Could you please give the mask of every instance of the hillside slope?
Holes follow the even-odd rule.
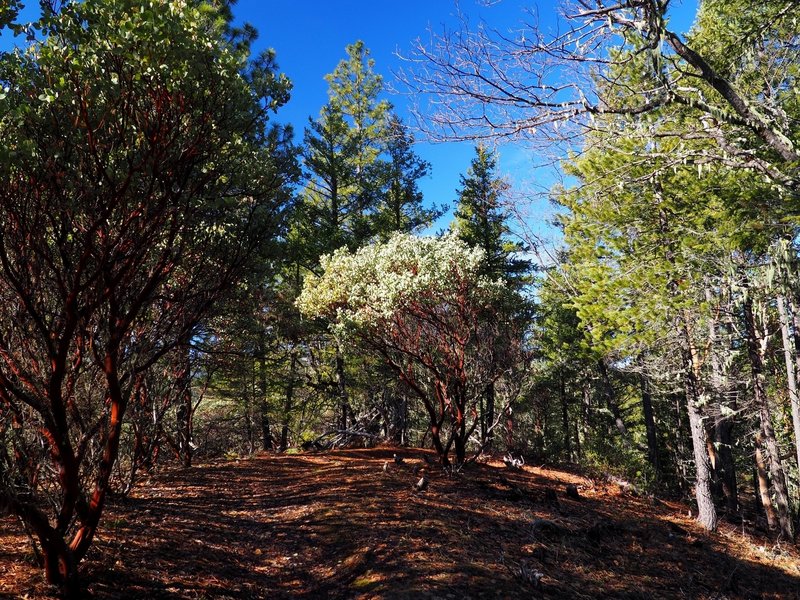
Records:
[[[630,496],[615,486],[598,484],[570,473],[526,466],[523,471],[512,471],[497,463],[474,466],[451,478],[423,461],[424,451],[396,450],[406,458],[401,466],[392,461],[393,448],[283,456],[265,455],[239,461],[221,462],[164,474],[140,485],[129,499],[109,505],[102,530],[83,570],[93,598],[268,598],[273,599],[328,598],[605,598],[800,599],[800,561],[795,547],[773,544],[726,525],[715,535],[705,535],[688,516],[686,506]],[[29,546],[12,519],[0,520],[0,597],[48,598],[38,570],[30,564]],[[412,489],[420,466],[428,470],[429,487],[423,493]],[[576,485],[581,498],[569,498],[564,492],[566,484]]]

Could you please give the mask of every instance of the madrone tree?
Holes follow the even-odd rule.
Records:
[[[467,460],[468,442],[479,424],[478,403],[487,386],[501,377],[521,355],[520,327],[512,311],[516,298],[505,285],[480,274],[484,264],[484,251],[469,246],[452,235],[441,238],[420,238],[407,234],[395,234],[386,243],[367,246],[352,254],[343,248],[322,259],[323,276],[307,278],[298,302],[301,311],[309,316],[328,318],[337,336],[349,338],[383,358],[401,380],[421,401],[427,416],[433,445],[444,465],[450,465],[450,452],[454,451],[456,464],[461,465]]]
[[[147,4],[133,0],[88,0],[63,3],[59,11],[48,10],[34,26],[39,40],[25,50],[0,54],[0,136],[0,387],[0,504],[21,518],[39,541],[47,580],[71,598],[80,596],[77,566],[97,533],[129,401],[144,373],[175,346],[236,277],[258,242],[275,234],[283,206],[275,188],[284,185],[269,142],[268,113],[287,101],[289,84],[276,70],[270,54],[251,62],[249,38],[232,30],[229,3],[190,0]]]

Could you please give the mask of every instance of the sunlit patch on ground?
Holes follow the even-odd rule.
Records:
[[[639,498],[573,473],[527,466],[521,471],[510,471],[500,461],[474,466],[453,477],[422,460],[423,451],[404,450],[405,464],[394,465],[392,448],[289,456],[261,455],[248,460],[215,463],[166,473],[137,488],[129,499],[109,504],[101,533],[82,570],[93,598],[255,599],[346,598],[630,598],[738,598],[787,599],[800,597],[800,559],[795,548],[745,534],[729,525],[715,535],[705,535],[688,516],[685,505]],[[0,520],[0,597],[42,600],[51,596],[31,558],[30,545],[13,519]],[[431,483],[425,492],[412,489],[423,466]],[[565,485],[576,485],[580,499],[567,498]]]

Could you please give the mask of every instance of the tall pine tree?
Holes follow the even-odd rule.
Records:
[[[520,291],[526,282],[531,269],[531,262],[519,256],[525,249],[523,245],[510,239],[509,216],[507,209],[503,206],[504,196],[510,188],[509,184],[496,174],[496,157],[486,147],[479,145],[466,175],[460,178],[461,187],[458,191],[459,197],[452,228],[462,240],[471,246],[481,248],[486,256],[481,274],[495,280],[500,279],[513,290]],[[496,423],[496,392],[494,382],[490,382],[486,388],[480,404],[480,419],[481,441],[484,447],[490,448],[492,444],[492,431]],[[525,320],[527,310],[521,310],[512,318]],[[526,306],[523,301],[518,306]]]
[[[423,204],[423,195],[418,186],[418,181],[429,174],[431,164],[417,156],[413,149],[414,138],[400,118],[393,113],[389,118],[386,131],[385,152],[386,157],[382,165],[382,190],[375,214],[375,233],[383,238],[387,238],[394,232],[414,232],[429,225],[442,214],[446,207],[431,206],[426,208]]]
[[[389,103],[379,98],[382,88],[382,78],[373,71],[374,63],[363,43],[359,41],[347,47],[347,55],[326,78],[329,84],[329,102],[323,108],[317,120],[311,120],[305,134],[304,166],[306,170],[307,184],[303,194],[303,217],[297,224],[304,230],[306,239],[315,241],[314,248],[309,251],[309,267],[315,268],[319,256],[345,245],[354,248],[371,236],[370,214],[377,203],[381,168],[378,157],[383,152]]]
[[[503,203],[510,186],[507,182],[496,174],[496,156],[484,146],[479,145],[466,175],[461,176],[458,202],[452,227],[459,237],[473,247],[480,247],[486,253],[485,275],[502,280],[513,287],[519,289],[524,285],[531,270],[531,262],[519,256],[525,251],[524,245],[511,239],[511,231],[508,224],[509,214]]]
[[[362,41],[347,46],[347,55],[326,78],[329,84],[329,103],[323,107],[319,119],[310,123],[305,135],[304,164],[308,181],[292,237],[304,240],[302,251],[307,269],[318,270],[321,256],[343,246],[355,249],[373,235],[373,217],[379,197],[382,167],[379,157],[384,150],[385,130],[390,104],[379,98],[383,88],[382,78],[373,71],[374,63]],[[339,408],[338,426],[347,430],[353,411],[350,403],[345,358],[341,348],[336,343],[334,360],[335,396]]]

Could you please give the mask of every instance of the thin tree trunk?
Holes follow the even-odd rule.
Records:
[[[778,295],[776,300],[779,315],[784,353],[788,392],[790,401],[795,445],[796,457],[798,468],[800,468],[800,396],[798,396],[797,373],[796,366],[792,351],[792,346],[790,338],[790,320],[788,310],[784,296]]]
[[[274,442],[270,426],[267,381],[267,371],[266,358],[263,354],[260,359],[259,370],[259,402],[262,449],[266,451],[272,450]]]
[[[191,385],[191,370],[189,340],[183,340],[175,349],[178,363],[175,375],[179,392],[177,416],[177,436],[181,460],[184,467],[191,467],[193,455],[192,446],[192,436],[193,404]]]
[[[685,402],[685,394],[674,393],[675,405],[675,421],[676,425],[675,434],[676,443],[675,448],[675,462],[677,469],[681,488],[684,492],[688,491],[688,477],[687,460],[688,452],[685,443],[685,421],[683,417]]]
[[[714,503],[711,485],[712,481],[712,468],[707,449],[708,442],[705,425],[703,421],[702,408],[706,403],[708,399],[700,378],[701,368],[701,362],[687,327],[685,331],[687,345],[686,352],[686,399],[696,472],[695,495],[698,507],[698,520],[709,532],[717,529],[717,512]]]
[[[793,295],[788,297],[788,313],[791,317],[792,325],[793,325],[792,330],[795,354],[794,352],[796,369],[797,373],[800,373],[800,311]]]
[[[572,456],[569,421],[568,406],[566,395],[566,388],[565,379],[562,372],[559,370],[559,393],[561,402],[562,416],[562,423],[563,439],[565,459],[568,463],[572,460]]]
[[[252,407],[254,390],[253,386],[251,385],[248,391],[244,396],[244,407],[245,429],[247,444],[247,453],[253,453],[255,445],[254,438],[253,411]]]
[[[505,408],[506,426],[506,446],[509,451],[514,450],[514,421],[513,410],[510,405]]]
[[[660,476],[660,468],[656,427],[652,403],[652,398],[650,390],[649,380],[644,374],[640,374],[640,383],[643,409],[647,440],[648,455],[648,459],[658,479]]]
[[[744,304],[745,322],[747,338],[748,354],[752,371],[754,401],[760,417],[763,447],[766,451],[767,464],[775,497],[775,507],[782,537],[794,540],[794,525],[792,520],[787,482],[771,418],[769,402],[766,391],[765,378],[763,370],[764,356],[766,349],[766,338],[760,335],[757,329],[753,309],[753,298],[747,298]]]
[[[733,444],[733,421],[729,418],[716,417],[713,432],[718,462],[715,467],[722,488],[722,492],[726,502],[726,508],[731,515],[739,512],[738,488],[735,463],[732,450]]]
[[[494,382],[487,384],[485,392],[485,418],[482,426],[485,427],[485,432],[483,432],[482,441],[484,448],[488,450],[492,450],[493,438],[493,434],[492,425],[494,424],[495,416],[495,405],[496,395]]]
[[[339,420],[339,425],[342,430],[348,430],[349,414],[350,410],[346,378],[344,357],[343,357],[340,346],[337,343],[336,350],[335,364],[337,384],[337,393],[340,411]]]
[[[534,452],[537,457],[543,457],[544,453],[544,441],[546,438],[546,417],[547,409],[546,402],[542,396],[534,411],[534,440],[533,438]]]
[[[84,557],[90,546],[97,529],[109,488],[109,484],[114,464],[118,456],[121,436],[122,422],[128,399],[123,391],[117,369],[117,357],[109,352],[104,362],[107,393],[109,408],[108,429],[93,490],[84,509],[79,511],[80,525],[68,544],[76,565]],[[188,351],[186,355],[188,362]]]
[[[755,450],[754,454],[756,471],[756,479],[757,497],[766,517],[769,529],[773,530],[778,528],[778,518],[770,497],[769,486],[769,481],[767,473],[767,466],[764,458],[763,445],[763,435],[760,430],[755,437]]]
[[[294,394],[297,363],[297,355],[295,350],[291,351],[289,377],[287,383],[284,403],[279,451],[284,452],[288,447],[288,438],[290,414],[293,407]]]
[[[580,433],[582,436],[582,443],[585,447],[590,434],[590,420],[592,391],[589,380],[584,373],[582,388],[581,416]]]
[[[402,432],[400,442],[402,446],[406,446],[409,442],[409,398],[407,393],[403,393],[402,398]]]
[[[719,317],[708,318],[708,335],[711,357],[711,387],[717,409],[714,415],[714,422],[709,428],[709,453],[712,458],[715,478],[718,488],[725,500],[728,513],[735,515],[738,511],[738,489],[736,477],[735,463],[732,452],[732,431],[733,427],[732,412],[728,409],[724,395],[727,388],[728,378],[720,354],[718,331]],[[713,305],[714,298],[710,289],[706,288],[705,292],[706,300],[709,305]]]

